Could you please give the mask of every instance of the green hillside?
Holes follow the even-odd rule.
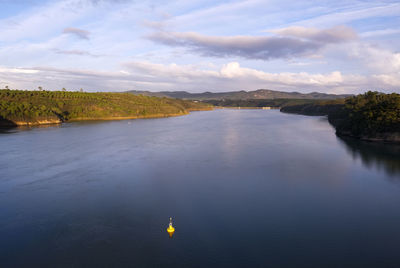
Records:
[[[0,90],[0,117],[1,125],[19,125],[61,122],[75,120],[115,119],[134,118],[161,117],[187,114],[189,111],[211,109],[210,105],[197,102],[145,96],[126,93],[91,93],[77,92],[55,91],[31,91],[9,90]]]

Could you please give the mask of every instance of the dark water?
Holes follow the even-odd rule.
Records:
[[[216,110],[176,118],[64,124],[58,127],[5,131],[0,135],[0,267],[364,267],[400,267],[400,148],[392,145],[380,145],[336,138],[332,128],[324,118],[284,114],[277,111],[253,110]],[[166,229],[170,215],[174,218],[176,232],[173,238],[169,239]]]

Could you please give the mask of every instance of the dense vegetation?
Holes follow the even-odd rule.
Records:
[[[55,91],[30,91],[8,90],[0,90],[0,120],[3,125],[12,124],[34,124],[43,121],[48,121],[55,122],[60,121],[94,119],[131,118],[158,117],[185,114],[192,110],[210,109],[210,105],[197,102],[145,96],[140,95],[136,96],[128,93],[91,93],[77,92]]]
[[[215,106],[228,107],[273,107],[278,108],[286,106],[300,105],[305,104],[311,104],[317,102],[317,100],[305,99],[247,99],[243,100],[229,99],[225,99],[221,100],[204,100],[204,102],[211,104]]]
[[[367,93],[346,99],[346,101],[343,109],[338,112],[332,113],[330,117],[331,122],[336,126],[338,132],[345,134],[347,133],[352,135],[361,137],[376,136],[385,133],[400,133],[400,95],[395,93],[391,94],[384,94],[376,92],[367,92]]]
[[[327,115],[342,109],[345,102],[345,99],[336,99],[334,100],[320,101],[315,101],[301,104],[297,104],[293,105],[290,103],[287,105],[282,105],[281,111],[283,112],[303,114],[306,115],[317,115],[315,116]]]
[[[282,108],[281,111],[311,115],[328,115],[328,119],[336,128],[338,134],[343,135],[347,135],[369,140],[400,141],[400,95],[395,93],[387,94],[369,91],[367,93],[351,97],[345,99],[343,104],[338,103],[339,100],[335,101],[336,103],[327,101],[310,104],[292,106]]]

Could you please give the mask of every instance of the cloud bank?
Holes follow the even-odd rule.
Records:
[[[324,73],[315,73],[299,72],[271,73],[249,68],[241,67],[238,62],[231,62],[214,69],[198,65],[157,64],[145,61],[135,62],[123,63],[121,71],[99,71],[64,69],[48,67],[22,68],[0,68],[0,87],[15,81],[9,88],[34,89],[46,82],[46,89],[53,90],[63,88],[67,83],[69,89],[75,89],[83,88],[89,91],[96,91],[109,90],[113,91],[136,90],[149,90],[153,91],[170,90],[184,90],[192,92],[214,91],[214,92],[242,90],[253,90],[261,88],[266,88],[287,91],[298,91],[303,92],[320,91],[332,93],[358,93],[367,90],[382,90],[388,92],[400,87],[400,80],[398,76],[388,75],[376,75],[368,76],[343,74],[339,71]]]
[[[248,59],[254,59],[267,60],[283,58],[290,58],[311,55],[327,45],[351,41],[357,38],[355,31],[348,27],[344,26],[338,26],[332,28],[321,30],[321,29],[298,27],[291,27],[272,31],[277,35],[275,36],[208,36],[193,32],[176,32],[160,31],[147,36],[150,40],[170,46],[186,47],[192,51],[201,54],[202,56],[221,57],[240,57]]]

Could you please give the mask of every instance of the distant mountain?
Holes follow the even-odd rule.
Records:
[[[277,91],[265,89],[259,89],[254,91],[239,91],[227,92],[215,93],[211,92],[195,93],[191,93],[184,91],[165,91],[159,92],[141,91],[137,91],[133,90],[127,92],[137,95],[141,94],[142,95],[148,96],[165,97],[181,99],[202,100],[222,100],[226,99],[233,100],[239,100],[262,99],[332,99],[343,98],[348,97],[353,95],[345,94],[339,95],[314,92],[310,93],[288,92]]]

